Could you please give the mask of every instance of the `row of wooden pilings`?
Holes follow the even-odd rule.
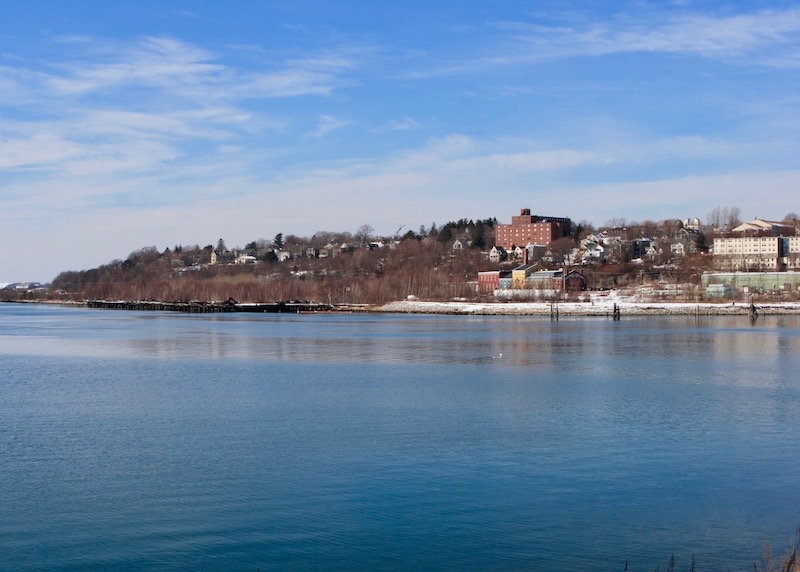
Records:
[[[551,321],[558,321],[559,317],[559,311],[557,302],[551,302],[550,309],[550,317]],[[619,306],[614,302],[612,312],[612,320],[619,321],[621,316]]]
[[[231,305],[212,303],[173,303],[142,301],[89,301],[85,304],[90,308],[123,310],[138,311],[166,311],[192,313],[227,313],[237,311],[235,306]]]
[[[90,308],[142,311],[163,311],[193,313],[229,313],[240,312],[263,313],[300,313],[329,312],[337,309],[332,305],[307,302],[281,302],[257,304],[241,304],[232,299],[222,302],[166,302],[144,301],[115,301],[97,300],[87,301],[86,306]]]

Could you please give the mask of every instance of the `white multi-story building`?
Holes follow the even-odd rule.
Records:
[[[793,236],[791,237],[784,238],[784,245],[785,249],[784,254],[785,266],[787,270],[800,270],[800,236]]]
[[[775,236],[743,236],[745,237],[714,238],[713,248],[714,262],[716,268],[724,270],[736,270],[773,271],[782,269],[784,263],[783,256],[784,252],[783,243],[786,238]]]

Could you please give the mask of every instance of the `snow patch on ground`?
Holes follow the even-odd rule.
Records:
[[[588,302],[510,302],[504,303],[446,302],[434,302],[415,300],[408,300],[391,302],[376,308],[377,312],[443,314],[486,315],[550,315],[557,312],[559,316],[612,316],[615,303],[622,317],[628,315],[748,315],[750,311],[750,304],[746,302],[718,303],[637,302],[623,299],[607,298]],[[800,303],[795,302],[755,304],[759,315],[800,314]]]

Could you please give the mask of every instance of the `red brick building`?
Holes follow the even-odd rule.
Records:
[[[497,270],[493,271],[482,271],[478,272],[478,289],[479,293],[486,294],[486,293],[491,294],[495,289],[499,288],[499,283],[500,271]]]
[[[570,218],[530,215],[530,209],[521,209],[520,215],[512,217],[512,224],[498,224],[495,229],[495,244],[509,250],[514,246],[525,246],[529,244],[535,244],[546,245],[560,238],[567,236],[571,233],[571,222]]]
[[[501,288],[501,278],[510,278],[513,272],[509,270],[495,270],[493,271],[482,271],[478,273],[478,291],[482,294],[492,294],[497,289]]]

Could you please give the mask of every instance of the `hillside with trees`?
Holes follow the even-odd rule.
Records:
[[[123,260],[117,260],[90,270],[61,272],[50,286],[64,298],[146,300],[185,302],[197,300],[214,301],[233,299],[240,302],[269,302],[283,300],[305,300],[332,304],[376,303],[404,298],[410,295],[436,300],[473,296],[475,275],[488,265],[483,249],[493,241],[494,219],[476,221],[462,219],[439,227],[434,222],[429,229],[421,227],[418,232],[408,231],[400,237],[375,237],[370,225],[363,225],[354,233],[319,232],[309,238],[279,233],[270,241],[262,239],[229,250],[221,238],[215,246],[177,246],[160,251],[152,246],[137,250]],[[467,247],[456,252],[450,248],[455,239],[462,239]]]
[[[417,231],[399,228],[392,237],[375,236],[372,226],[364,224],[353,233],[321,231],[308,238],[279,232],[270,240],[260,239],[229,249],[221,238],[213,245],[179,245],[161,250],[152,245],[135,251],[127,256],[92,269],[61,272],[48,288],[0,290],[1,299],[122,300],[149,300],[166,302],[225,301],[264,303],[291,300],[336,304],[375,304],[412,297],[431,300],[493,299],[476,288],[478,271],[509,270],[520,264],[522,258],[506,253],[492,263],[488,255],[494,244],[497,219],[469,220],[464,218],[440,225],[421,226]],[[572,224],[572,233],[530,253],[529,261],[540,270],[578,267],[592,290],[634,288],[664,292],[664,285],[684,285],[696,300],[702,274],[713,269],[712,257],[708,252],[715,237],[727,235],[742,221],[738,207],[720,207],[707,214],[707,224],[701,225],[698,220],[627,221],[615,218],[598,227],[585,220]],[[799,216],[791,212],[784,220],[787,225],[800,226]]]

